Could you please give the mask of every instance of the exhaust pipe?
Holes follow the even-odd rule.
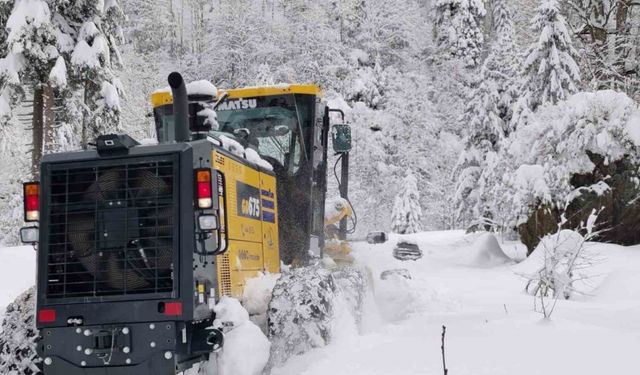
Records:
[[[184,81],[180,73],[176,72],[172,72],[168,77],[168,82],[172,90],[174,119],[175,135],[175,142],[186,142],[190,140],[189,120],[188,103],[188,95]]]

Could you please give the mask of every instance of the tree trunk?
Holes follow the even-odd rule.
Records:
[[[52,150],[54,138],[54,113],[53,109],[54,103],[54,95],[53,88],[49,85],[39,85],[34,89],[33,104],[32,131],[33,146],[32,151],[32,175],[35,181],[40,179],[40,163],[44,152]]]
[[[44,91],[42,87],[37,86],[34,90],[33,99],[32,135],[32,160],[31,165],[33,180],[39,180],[40,162],[42,157],[43,149],[44,136],[43,132],[44,128],[44,97],[43,99]]]
[[[52,86],[46,85],[43,89],[43,138],[44,136],[43,149],[45,154],[55,151],[55,121],[54,102],[55,94]]]
[[[83,150],[88,149],[89,137],[89,118],[90,114],[84,108],[83,110],[82,128],[81,133],[81,146]],[[84,90],[83,97],[83,102],[86,107],[88,99],[89,80],[85,80]]]

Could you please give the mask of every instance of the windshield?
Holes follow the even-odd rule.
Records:
[[[246,147],[253,148],[266,160],[272,164],[276,172],[284,172],[288,175],[293,175],[297,173],[306,153],[304,140],[308,131],[310,115],[308,105],[302,105],[294,95],[279,95],[249,99],[230,99],[220,105],[217,110],[219,129],[212,132],[213,137],[221,134],[230,135]]]
[[[271,164],[277,174],[293,176],[297,174],[303,162],[311,157],[311,151],[309,147],[315,99],[315,95],[297,94],[284,94],[242,99],[228,99],[219,105],[216,111],[219,126],[218,130],[209,132],[214,138],[223,135],[234,139],[246,147],[256,150],[260,156]],[[155,107],[154,113],[158,142],[163,143],[175,139],[175,134],[172,104]],[[194,115],[190,109],[190,116]]]

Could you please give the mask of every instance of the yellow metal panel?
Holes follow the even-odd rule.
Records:
[[[262,214],[263,250],[264,248],[264,269],[271,273],[280,273],[280,268],[279,243],[278,227],[276,183],[275,177],[265,173],[261,173],[260,177]]]
[[[257,270],[249,270],[245,271],[231,270],[229,265],[231,262],[230,260],[231,254],[226,252],[225,254],[217,257],[218,281],[219,279],[218,292],[218,298],[224,296],[228,296],[236,298],[241,298],[246,284],[246,280],[257,276],[259,271]]]
[[[225,92],[229,94],[228,99],[248,98],[268,96],[288,94],[304,94],[322,96],[322,92],[319,86],[312,84],[292,84],[288,85],[272,86],[251,87],[223,90],[218,90],[218,93],[210,93],[213,95],[220,95]],[[153,108],[173,103],[172,95],[171,92],[165,91],[158,91],[151,94],[151,103]]]
[[[222,172],[225,177],[226,196],[227,206],[226,218],[228,225],[226,229],[229,235],[229,244],[227,253],[217,257],[218,283],[219,296],[225,295],[240,297],[247,279],[255,277],[258,272],[267,272],[276,273],[280,272],[280,259],[279,252],[276,178],[270,174],[260,172],[249,165],[233,158],[218,150],[214,150],[212,156],[214,168]]]
[[[228,93],[230,99],[245,98],[290,94],[298,94],[321,95],[321,89],[316,84],[290,84],[292,85],[271,86],[251,87],[223,90],[222,89],[218,90],[218,96],[225,92]]]
[[[228,252],[230,264],[230,269],[232,273],[235,271],[248,271],[252,270],[259,271],[264,271],[262,244],[260,243],[241,241],[232,240],[229,245]]]
[[[262,242],[262,228],[260,218],[260,173],[255,169],[217,151],[213,151],[214,168],[221,171],[224,175],[226,180],[227,222],[228,226],[227,230],[229,238],[237,240],[257,242]]]
[[[151,98],[151,103],[153,108],[155,108],[163,105],[172,104],[173,102],[172,95],[170,92],[160,91],[152,93]]]

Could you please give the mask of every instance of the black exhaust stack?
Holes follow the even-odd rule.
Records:
[[[190,140],[189,119],[188,100],[188,96],[185,84],[181,74],[177,72],[173,72],[168,77],[168,82],[172,90],[175,133],[175,142],[186,142]]]

